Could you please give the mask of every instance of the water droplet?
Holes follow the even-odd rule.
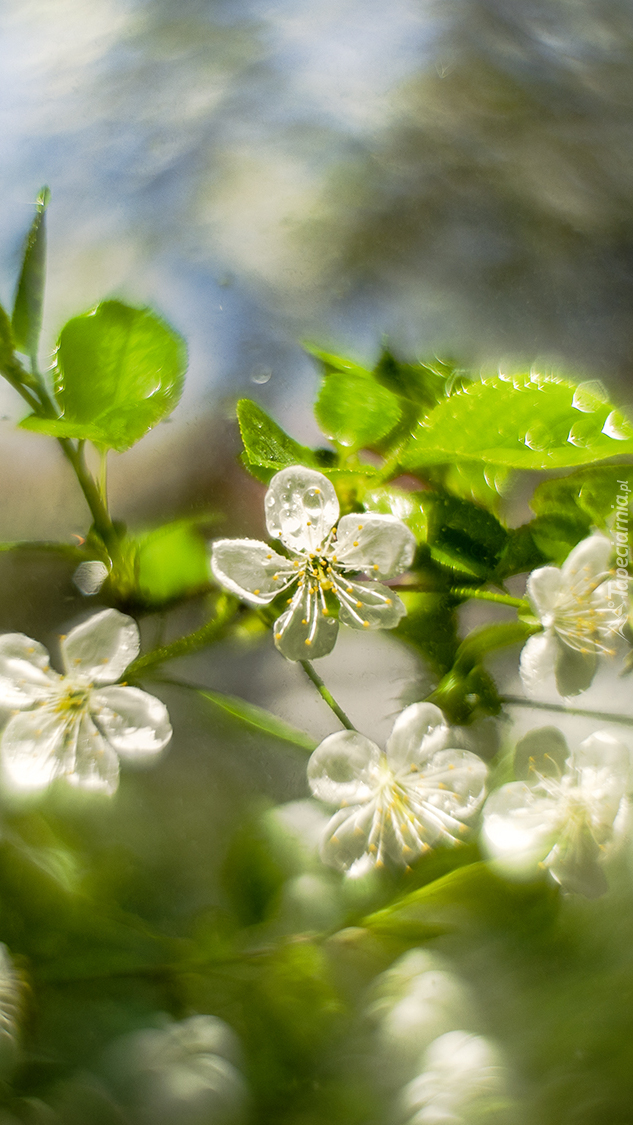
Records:
[[[530,427],[523,438],[524,444],[534,451],[543,451],[552,448],[557,442],[544,422],[535,421]]]
[[[599,421],[592,418],[584,418],[574,423],[570,430],[566,440],[575,446],[581,448],[587,448],[594,444],[598,436],[598,431]]]
[[[577,387],[572,400],[572,407],[584,413],[592,413],[598,411],[602,405],[609,401],[608,392],[602,383],[598,380],[591,380],[580,383]]]
[[[633,437],[633,428],[624,416],[618,411],[614,410],[608,416],[602,428],[602,433],[616,440],[627,440]]]
[[[266,384],[271,378],[273,373],[271,368],[266,366],[258,366],[253,369],[250,378],[251,382],[258,385]]]

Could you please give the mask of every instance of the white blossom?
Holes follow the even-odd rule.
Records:
[[[422,1073],[406,1086],[400,1098],[398,1120],[407,1125],[469,1125],[473,1122],[499,1121],[500,1110],[509,1108],[506,1071],[500,1051],[489,1039],[463,1030],[454,1030],[438,1037],[428,1048],[421,1061]]]
[[[535,874],[543,867],[563,889],[594,897],[607,888],[602,862],[622,834],[628,808],[626,795],[630,769],[628,748],[606,731],[597,731],[570,753],[563,735],[557,728],[548,727],[529,732],[516,748],[515,775],[523,779],[505,785],[491,794],[484,808],[483,842],[487,852],[505,874],[523,877]]]
[[[241,1073],[242,1051],[236,1034],[225,1022],[213,1016],[202,1014],[190,1017],[180,1022],[170,1022],[161,1028],[147,1028],[127,1034],[112,1047],[109,1054],[110,1067],[115,1071],[121,1099],[133,1109],[133,1120],[141,1125],[236,1125],[244,1119],[248,1101],[247,1085]]]
[[[60,777],[78,787],[112,793],[118,788],[119,758],[140,759],[158,753],[169,742],[172,732],[165,704],[140,689],[115,683],[139,652],[139,633],[134,619],[108,608],[71,630],[60,642],[64,676],[51,669],[47,651],[41,644],[21,634],[0,635],[0,706],[13,711],[0,739],[0,752],[4,774],[10,784],[19,789],[41,789]]]
[[[596,672],[598,654],[614,654],[613,641],[622,624],[621,595],[614,595],[614,584],[609,581],[609,564],[613,554],[613,545],[607,537],[596,534],[585,539],[573,549],[561,568],[546,566],[533,571],[527,582],[527,593],[533,610],[544,630],[529,638],[521,654],[520,671],[524,686],[529,694],[534,695],[554,682],[561,697],[575,695],[589,687]]]
[[[339,520],[339,503],[331,482],[319,472],[296,465],[278,472],[272,479],[265,498],[265,514],[269,535],[283,544],[289,554],[285,556],[263,542],[249,539],[216,541],[212,546],[211,568],[217,582],[243,599],[257,605],[269,604],[281,591],[292,591],[287,600],[288,609],[275,621],[274,637],[277,647],[289,660],[323,657],[333,649],[338,631],[338,621],[331,613],[331,598],[338,602],[338,620],[354,628],[394,628],[407,610],[397,594],[377,581],[403,573],[412,564],[416,543],[412,532],[395,516],[371,513],[346,515]],[[350,575],[366,574],[373,581],[361,583]]]
[[[429,703],[417,703],[405,709],[397,719],[384,754],[372,741],[355,731],[341,731],[326,738],[313,753],[308,765],[308,780],[314,797],[341,809],[330,820],[322,837],[321,854],[325,863],[356,876],[374,865],[381,866],[387,858],[394,863],[407,865],[438,842],[456,843],[467,831],[467,824],[482,803],[487,769],[482,760],[470,751],[450,748],[450,731],[439,708]]]

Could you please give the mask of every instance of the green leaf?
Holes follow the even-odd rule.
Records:
[[[582,469],[562,478],[547,480],[538,485],[529,504],[538,516],[549,516],[564,513],[589,527],[592,523],[604,528],[613,514],[616,497],[623,494],[620,485],[623,481],[633,490],[633,465],[601,466]]]
[[[208,690],[200,690],[200,697],[216,708],[236,719],[241,723],[263,734],[288,743],[304,751],[311,753],[316,748],[316,741],[307,734],[293,727],[269,712],[240,698]]]
[[[304,342],[303,346],[306,351],[320,361],[326,372],[348,372],[366,377],[370,375],[369,370],[346,357],[342,357],[335,354],[327,352],[310,343]]]
[[[424,409],[425,414],[447,395],[447,381],[454,370],[452,366],[441,362],[412,364],[399,361],[385,348],[374,370],[374,376],[378,382],[395,394]]]
[[[173,411],[181,395],[186,367],[186,349],[180,336],[150,310],[134,308],[117,301],[106,301],[87,313],[72,319],[63,328],[58,344],[55,394],[62,413],[61,419],[25,419],[24,427],[57,436],[84,438],[103,446],[121,451],[129,448],[158,422]]]
[[[46,266],[46,241],[45,214],[50,198],[50,190],[46,187],[42,187],[36,202],[36,212],[26,241],[21,271],[17,287],[12,316],[11,327],[14,344],[17,349],[32,358],[36,356],[41,328]]]
[[[15,343],[13,337],[10,318],[2,305],[0,305],[0,367],[12,362]]]
[[[408,516],[407,521],[419,541],[428,545],[431,557],[436,562],[450,571],[474,580],[483,580],[495,569],[507,540],[507,531],[490,512],[468,501],[428,491],[409,494],[415,498],[416,510]]]
[[[454,667],[458,671],[465,673],[481,662],[488,653],[518,643],[524,643],[535,630],[535,627],[521,620],[517,620],[489,625],[472,630],[462,642],[457,652]]]
[[[553,920],[558,901],[558,892],[542,880],[519,883],[507,882],[495,874],[488,865],[481,861],[461,867],[405,896],[389,906],[366,917],[361,924],[367,928],[383,935],[403,936],[407,928],[413,931],[415,926],[429,928],[443,923],[450,928],[462,928],[465,922],[473,921],[503,928],[523,929],[533,927],[538,931]]]
[[[324,376],[314,410],[316,419],[326,438],[346,447],[357,450],[375,445],[395,428],[401,417],[401,410],[397,397],[374,380],[371,374],[348,373],[331,374]]]
[[[407,616],[400,621],[397,631],[398,638],[406,641],[418,650],[429,663],[432,669],[440,675],[444,675],[452,667],[458,646],[457,621],[454,606],[454,600],[445,594],[430,592],[408,592],[401,588],[398,592],[407,608]]]
[[[508,530],[508,538],[494,573],[494,582],[502,582],[509,576],[528,572],[542,565],[552,558],[537,545],[533,532],[534,521],[516,528]]]
[[[182,519],[156,528],[138,540],[137,565],[138,588],[145,601],[162,603],[192,592],[205,589],[209,584],[209,554],[206,540],[195,525],[200,522],[209,523],[209,517],[195,517]]]
[[[273,473],[290,466],[299,464],[315,468],[319,467],[313,452],[290,437],[274,422],[258,404],[248,399],[242,399],[237,404],[237,416],[241,435],[245,450],[245,464],[266,471],[262,473],[254,472],[257,477],[267,483]]]
[[[628,420],[600,397],[564,380],[535,374],[515,377],[496,376],[472,383],[439,404],[415,431],[410,444],[401,456],[401,464],[411,468],[448,462],[478,460],[515,469],[544,470],[590,463],[617,455],[633,453],[633,428]]]

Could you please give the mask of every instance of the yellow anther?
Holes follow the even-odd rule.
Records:
[[[279,579],[279,574],[275,574],[272,578],[273,581],[278,581]]]
[[[307,521],[306,526],[308,527],[312,526],[312,525],[311,521]]]
[[[317,494],[320,494],[321,492],[322,491],[318,488],[314,488],[314,492]]]
[[[260,589],[255,589],[253,592],[254,595],[259,595],[260,593]]]
[[[287,599],[287,604],[291,604],[293,599],[292,597],[291,597]]]
[[[275,641],[281,639],[282,634],[279,632],[278,632],[274,634]]]
[[[302,619],[302,625],[306,626],[308,623],[307,619],[303,618],[305,619]]]
[[[388,605],[392,605],[392,599],[388,598],[385,600],[385,604]]]
[[[363,620],[363,626],[366,627],[370,627],[370,625],[369,621],[365,620],[364,622]]]
[[[266,555],[267,560],[269,560],[273,558],[272,552],[271,554]]]
[[[308,646],[311,645],[312,642],[310,638],[307,638],[304,643]]]
[[[329,614],[329,610],[325,607],[323,607],[322,611],[322,615],[324,616],[328,616]]]
[[[443,782],[439,782],[438,784],[438,788],[443,790],[447,789],[447,787]]]
[[[333,555],[331,558],[332,559],[332,563],[337,563],[337,557]]]
[[[363,525],[358,525],[358,530],[362,530],[363,529]]]
[[[358,547],[359,544],[358,541],[353,541],[353,545],[354,547]]]
[[[357,608],[361,608],[363,603],[360,601],[356,601],[356,603],[355,603]]]
[[[347,586],[346,588],[346,592],[350,593],[353,592],[353,587],[351,586]]]

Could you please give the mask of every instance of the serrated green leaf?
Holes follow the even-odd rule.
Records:
[[[27,237],[24,251],[21,271],[16,291],[11,323],[11,330],[15,348],[32,358],[36,357],[41,327],[45,280],[46,258],[46,237],[45,214],[50,198],[50,190],[45,187],[40,190],[36,203],[36,213]]]
[[[186,367],[186,349],[181,337],[151,310],[134,308],[117,301],[106,301],[87,313],[72,319],[63,328],[58,345],[55,394],[63,416],[51,424],[45,420],[25,419],[25,427],[64,436],[85,438],[103,446],[121,451],[130,447],[158,422],[173,411],[181,395]]]
[[[515,469],[545,470],[590,463],[621,454],[633,454],[633,425],[610,404],[592,396],[577,396],[578,388],[568,381],[534,374],[509,378],[498,376],[471,383],[438,405],[413,433],[411,443],[401,456],[403,466],[414,468],[458,460],[478,460]]]
[[[198,692],[200,697],[215,707],[246,725],[263,734],[288,743],[304,751],[311,753],[316,748],[316,741],[307,734],[293,727],[269,712],[240,698],[208,690]]]
[[[397,397],[374,380],[371,374],[345,373],[328,374],[324,377],[314,409],[316,420],[327,438],[347,448],[356,450],[373,446],[393,430],[401,419],[401,410]]]
[[[266,483],[274,473],[292,465],[301,464],[310,467],[318,468],[314,452],[294,440],[256,403],[248,399],[242,399],[237,404],[237,416],[241,435],[245,450],[245,458],[255,475]],[[261,474],[256,470],[268,470]]]

